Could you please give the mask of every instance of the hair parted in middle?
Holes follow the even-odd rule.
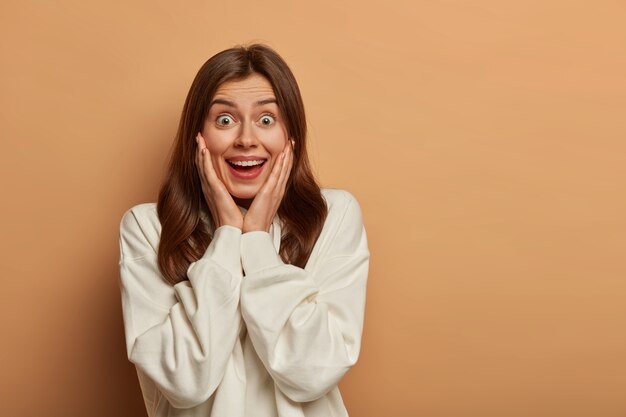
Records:
[[[186,273],[189,266],[203,255],[211,241],[211,232],[208,223],[202,221],[203,217],[213,220],[204,197],[194,159],[196,151],[195,135],[201,131],[209,111],[209,105],[220,85],[227,81],[241,80],[255,73],[264,76],[272,86],[278,106],[286,123],[288,135],[295,141],[292,168],[281,204],[277,212],[283,226],[279,254],[284,262],[301,267],[305,266],[325,221],[328,209],[311,169],[306,148],[307,125],[303,103],[298,85],[292,72],[276,51],[266,45],[256,43],[247,46],[239,45],[222,51],[213,56],[202,65],[193,81],[185,101],[168,166],[158,196],[157,211],[161,226],[161,235],[158,250],[158,266],[164,278],[172,285],[187,279]]]

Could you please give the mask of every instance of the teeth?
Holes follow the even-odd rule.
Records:
[[[241,166],[253,166],[262,164],[265,161],[263,160],[252,160],[248,161],[229,161],[231,164]]]

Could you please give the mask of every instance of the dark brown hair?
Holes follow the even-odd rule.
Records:
[[[226,81],[243,79],[255,72],[263,76],[271,83],[280,110],[286,123],[289,137],[295,140],[293,166],[278,213],[282,226],[280,255],[284,262],[304,268],[322,228],[327,214],[327,207],[310,168],[306,148],[307,128],[304,107],[298,85],[291,71],[283,59],[270,47],[260,44],[241,45],[219,52],[203,64],[193,81],[185,101],[168,168],[158,196],[157,211],[162,228],[158,250],[158,266],[165,279],[172,285],[187,279],[186,273],[189,265],[203,255],[211,241],[208,219],[215,225],[205,200],[194,159],[196,148],[195,135],[202,130],[209,108],[209,104],[220,85]]]

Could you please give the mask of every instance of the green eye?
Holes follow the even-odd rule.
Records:
[[[219,116],[217,119],[218,124],[223,125],[229,125],[232,123],[232,119],[230,116],[226,115],[221,115],[223,116]]]
[[[264,115],[261,120],[261,123],[264,125],[270,125],[274,123],[275,123],[275,119],[273,115]]]

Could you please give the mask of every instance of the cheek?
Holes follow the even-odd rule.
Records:
[[[212,164],[213,170],[219,180],[223,182],[225,178],[228,168],[221,155],[222,154],[215,154],[211,153],[211,157],[210,159]]]
[[[222,172],[224,167],[222,165],[223,158],[222,156],[228,147],[228,145],[224,139],[218,135],[214,135],[210,134],[206,135],[203,133],[205,140],[206,146],[209,153],[213,168],[219,178],[222,179]]]
[[[281,131],[274,132],[269,132],[262,138],[263,146],[271,155],[275,157],[281,153],[285,147],[287,135]]]
[[[217,173],[219,177],[222,169],[221,162],[223,160],[222,155],[222,153],[220,149],[215,147],[215,146],[208,145],[207,148],[209,152],[213,168],[216,173]]]
[[[229,146],[230,140],[225,134],[219,134],[222,132],[214,132],[211,130],[206,131],[206,128],[203,132],[203,136],[205,139],[206,146],[210,153],[215,156],[219,156],[225,152]]]

